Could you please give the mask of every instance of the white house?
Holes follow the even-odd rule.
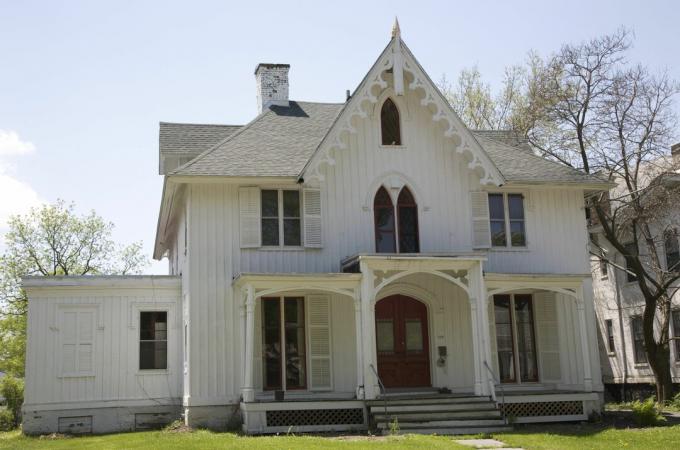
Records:
[[[642,319],[645,302],[634,274],[627,272],[625,258],[606,239],[598,222],[594,220],[590,227],[593,253],[591,264],[593,277],[594,299],[600,333],[600,349],[603,380],[609,394],[615,399],[631,398],[640,396],[647,397],[655,392],[654,377],[645,352]],[[652,233],[659,238],[657,251],[664,270],[671,272],[680,270],[680,210],[677,206],[658,215],[658,219],[652,225]],[[672,146],[670,159],[642,165],[641,178],[649,182],[662,176],[668,186],[680,185],[680,143]],[[669,335],[677,340],[670,342],[671,372],[675,384],[680,383],[680,294],[678,290],[680,283],[675,282],[669,289],[672,305]],[[616,188],[609,196],[616,198]],[[630,245],[635,248],[632,237]],[[643,251],[646,245],[640,244]]]
[[[520,421],[582,420],[601,407],[602,391],[584,209],[584,194],[609,187],[601,180],[535,156],[522,140],[504,132],[476,132],[465,127],[401,38],[397,24],[391,39],[351,96],[339,104],[292,101],[288,95],[288,64],[259,64],[255,71],[259,115],[243,126],[160,123],[160,170],[164,180],[154,257],[169,259],[169,277],[28,278],[23,282],[30,298],[24,422],[25,432],[126,430],[151,426],[182,416],[188,424],[217,427],[242,421],[246,433],[363,429],[374,423],[381,428],[397,417],[402,430],[445,433],[485,431],[505,427],[504,415]]]

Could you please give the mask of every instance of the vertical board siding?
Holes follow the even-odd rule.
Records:
[[[25,404],[61,403],[77,403],[99,401],[174,399],[181,397],[182,361],[181,357],[180,296],[179,289],[123,289],[112,287],[106,289],[89,290],[85,289],[62,291],[54,289],[47,294],[31,294],[29,298],[28,342],[27,346]],[[62,376],[60,360],[61,353],[60,344],[60,315],[64,309],[81,308],[95,312],[93,376]],[[138,311],[147,308],[152,309],[160,307],[168,311],[168,371],[161,373],[141,373],[138,369],[139,336]]]

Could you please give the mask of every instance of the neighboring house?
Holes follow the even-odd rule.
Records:
[[[372,419],[382,428],[395,416],[402,430],[445,433],[486,431],[505,426],[500,411],[520,422],[582,420],[601,407],[603,390],[597,348],[584,204],[584,194],[609,188],[602,180],[533,155],[522,140],[508,133],[471,131],[466,128],[401,39],[397,25],[392,38],[347,102],[335,104],[289,100],[288,64],[259,64],[255,72],[259,115],[244,127],[160,123],[160,171],[164,179],[154,258],[170,260],[170,277],[28,278],[23,282],[30,298],[24,431],[30,433],[73,430],[98,432],[149,427],[180,416],[190,425],[218,427],[241,420],[247,433],[366,429]]]
[[[601,228],[593,219],[590,228],[592,242],[591,249],[595,255],[591,259],[595,305],[600,333],[599,341],[603,379],[609,395],[615,400],[619,400],[652,395],[655,391],[653,374],[645,353],[642,323],[642,317],[645,302],[634,275],[625,271],[626,265],[624,256],[614,249],[601,232]],[[665,270],[680,271],[680,205],[659,217],[652,232],[663,239],[658,243],[657,250]],[[672,286],[672,314],[670,326],[670,336],[679,339],[671,342],[671,370],[674,383],[680,383],[680,295],[677,291],[679,282]],[[671,160],[657,161],[642,168],[643,176],[650,181],[658,176],[663,176],[666,183],[680,183],[680,143],[672,147]]]

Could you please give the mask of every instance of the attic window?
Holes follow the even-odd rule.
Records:
[[[388,98],[383,104],[381,110],[381,127],[382,145],[393,146],[397,146],[401,145],[400,120],[399,112],[392,99]]]

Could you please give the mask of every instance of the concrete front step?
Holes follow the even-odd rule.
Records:
[[[470,435],[486,433],[495,433],[512,431],[512,426],[494,426],[490,427],[486,426],[480,426],[478,427],[471,427],[451,428],[443,427],[421,428],[416,428],[418,429],[400,427],[399,434],[426,434],[449,435]]]
[[[371,413],[380,413],[385,411],[392,412],[418,412],[449,411],[472,410],[484,410],[495,409],[495,404],[487,401],[485,402],[448,403],[436,403],[432,404],[428,403],[414,404],[410,404],[403,405],[390,402],[381,405],[377,404],[369,406]]]
[[[415,421],[397,421],[400,428],[416,429],[437,428],[453,428],[477,426],[504,426],[506,425],[503,419],[498,418],[488,419],[481,418],[479,419],[459,419],[455,420],[425,421],[421,422]],[[385,430],[389,430],[393,422],[387,421],[377,423],[377,428]]]
[[[393,412],[386,414],[372,412],[373,417],[376,422],[392,421],[395,417],[400,421],[406,422],[409,421],[414,421],[418,422],[444,420],[469,419],[496,419],[501,417],[500,411],[493,409],[487,409],[485,410],[467,410],[445,411],[439,411],[431,412],[427,411],[415,412]]]
[[[397,405],[401,406],[412,405],[423,405],[446,404],[457,404],[461,403],[465,404],[474,403],[493,403],[489,397],[477,397],[473,396],[459,397],[434,396],[436,397],[427,397],[414,399],[394,397],[395,398],[387,397],[383,399],[371,400],[366,402],[367,406],[384,406],[385,402],[389,405]]]

